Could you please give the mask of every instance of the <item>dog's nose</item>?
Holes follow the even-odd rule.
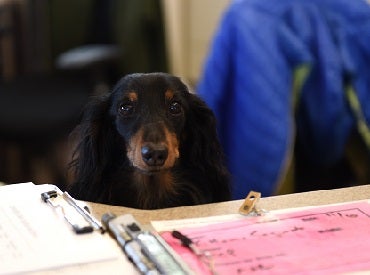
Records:
[[[149,166],[162,166],[165,162],[167,158],[168,154],[168,150],[166,146],[162,145],[158,145],[148,144],[150,145],[146,145],[141,148],[141,152],[143,161]]]

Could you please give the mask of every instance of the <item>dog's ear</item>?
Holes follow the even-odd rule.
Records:
[[[209,175],[210,183],[213,186],[214,190],[218,190],[214,196],[216,196],[215,200],[226,200],[230,198],[229,175],[225,165],[224,164],[224,155],[218,137],[216,127],[216,119],[211,109],[196,95],[189,93],[188,96],[190,108],[189,107],[185,128],[186,137],[183,142],[183,150],[180,152],[185,152],[188,161],[194,165],[197,169],[201,169],[203,173]]]
[[[75,137],[77,144],[70,167],[74,176],[73,182],[69,191],[76,197],[80,199],[91,200],[97,200],[98,192],[101,188],[100,184],[103,170],[108,164],[108,158],[112,140],[114,140],[111,120],[109,116],[110,100],[110,95],[103,95],[103,96],[91,98],[90,102],[86,106],[81,123],[76,128],[73,134]]]
[[[189,109],[188,111],[186,123],[186,130],[185,132],[187,136],[185,142],[185,143],[189,143],[190,151],[187,150],[186,152],[191,152],[192,156],[197,159],[202,158],[207,158],[201,161],[214,160],[214,159],[219,160],[222,158],[222,154],[219,141],[217,136],[216,125],[216,121],[215,117],[213,113],[205,103],[197,96],[193,94],[189,93],[188,96]]]

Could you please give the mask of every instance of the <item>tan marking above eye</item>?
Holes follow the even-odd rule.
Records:
[[[136,92],[132,91],[128,93],[128,99],[131,101],[136,101],[138,100],[138,96]]]
[[[172,90],[168,90],[165,92],[165,96],[166,100],[172,100],[174,96],[174,92]]]

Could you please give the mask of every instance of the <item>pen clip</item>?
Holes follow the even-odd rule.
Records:
[[[67,192],[64,192],[62,196],[64,200],[68,202],[68,204],[72,206],[94,229],[99,230],[102,232],[100,233],[104,233],[104,229],[102,225],[95,217],[91,215],[87,207],[81,207],[74,198],[70,196]]]
[[[243,215],[262,215],[265,211],[261,209],[258,207],[258,203],[261,197],[261,193],[259,192],[254,191],[250,191],[243,203],[239,209],[239,213]]]
[[[57,212],[58,209],[61,213],[65,221],[70,224],[74,232],[77,234],[91,233],[95,229],[99,229],[102,233],[104,232],[103,228],[99,222],[89,213],[89,211],[77,204],[77,203],[66,191],[62,194],[56,190],[53,190],[41,193],[41,199]],[[67,213],[69,212],[64,208],[66,207],[65,202],[70,207],[71,207],[77,212],[79,216],[81,216],[88,225],[84,224],[80,225],[72,220]],[[65,203],[55,203],[55,202],[60,196]]]

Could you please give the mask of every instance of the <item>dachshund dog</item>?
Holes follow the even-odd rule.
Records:
[[[193,205],[230,200],[229,175],[223,163],[223,154],[217,137],[213,112],[196,96],[190,93],[186,85],[177,77],[163,73],[148,73],[146,74],[131,74],[124,77],[116,84],[111,93],[92,99],[87,106],[81,123],[77,128],[79,141],[70,164],[75,178],[68,188],[69,193],[75,197],[83,200],[142,209],[154,209],[187,205]]]

